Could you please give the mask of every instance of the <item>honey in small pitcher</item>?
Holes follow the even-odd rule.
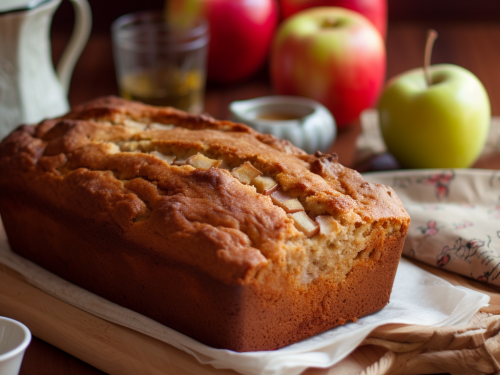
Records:
[[[295,120],[299,119],[304,116],[300,116],[296,114],[288,112],[262,112],[264,113],[259,113],[256,117],[256,119],[261,120],[283,121]]]

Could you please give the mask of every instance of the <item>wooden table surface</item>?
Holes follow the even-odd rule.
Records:
[[[387,74],[388,78],[421,65],[426,32],[429,27],[435,28],[440,34],[434,48],[433,63],[450,63],[459,65],[472,71],[483,83],[489,93],[493,115],[500,116],[500,23],[450,22],[440,23],[389,23],[387,43],[387,53],[388,57]],[[112,57],[110,36],[106,34],[93,34],[82,56],[75,69],[69,95],[70,105],[75,105],[102,95],[118,95]],[[92,375],[103,373],[98,370],[35,337],[25,354],[20,374],[25,375],[53,374]],[[228,104],[232,101],[272,94],[272,89],[268,81],[265,69],[255,77],[241,84],[225,86],[208,85],[205,102],[205,111],[215,117],[223,120],[228,117]],[[355,151],[354,143],[361,129],[358,122],[351,127],[340,131],[337,140],[331,147],[331,151],[337,152],[341,163],[353,167]],[[54,57],[57,59],[67,39],[66,35],[52,35]],[[481,165],[487,168],[493,168],[500,163],[496,159]]]

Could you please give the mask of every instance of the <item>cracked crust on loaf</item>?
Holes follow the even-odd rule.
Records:
[[[339,164],[335,155],[308,155],[286,141],[258,133],[244,125],[185,113],[171,108],[157,108],[108,96],[75,108],[62,118],[44,121],[36,126],[22,126],[2,141],[0,148],[0,210],[12,249],[55,273],[108,299],[146,315],[212,346],[240,351],[275,349],[380,309],[387,303],[410,218],[391,187],[365,182],[358,173]]]

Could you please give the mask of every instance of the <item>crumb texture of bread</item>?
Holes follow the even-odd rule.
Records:
[[[410,219],[391,187],[365,182],[360,174],[341,165],[334,154],[308,155],[286,141],[258,133],[245,125],[189,114],[167,107],[159,108],[107,96],[81,105],[62,117],[20,127],[0,142],[0,211],[12,249],[64,278],[114,302],[137,311],[209,345],[238,351],[273,350],[378,310],[387,303]]]

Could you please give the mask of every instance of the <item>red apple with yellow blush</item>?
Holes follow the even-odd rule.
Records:
[[[283,17],[287,18],[300,11],[313,7],[335,6],[344,8],[355,11],[363,15],[370,20],[379,31],[385,40],[387,29],[387,0],[280,0],[280,4]]]
[[[270,72],[272,83],[277,94],[303,96],[319,101],[331,111],[339,127],[348,126],[358,119],[361,112],[375,103],[383,86],[386,66],[386,56],[384,42],[376,28],[363,16],[353,11],[337,7],[319,7],[302,11],[285,20],[274,37],[270,60]]]
[[[175,24],[189,24],[190,20],[202,17],[207,19],[209,25],[210,37],[208,56],[207,79],[211,81],[226,83],[234,83],[242,81],[248,78],[261,68],[266,60],[278,20],[278,6],[276,0],[168,0],[166,8],[167,19]]]

